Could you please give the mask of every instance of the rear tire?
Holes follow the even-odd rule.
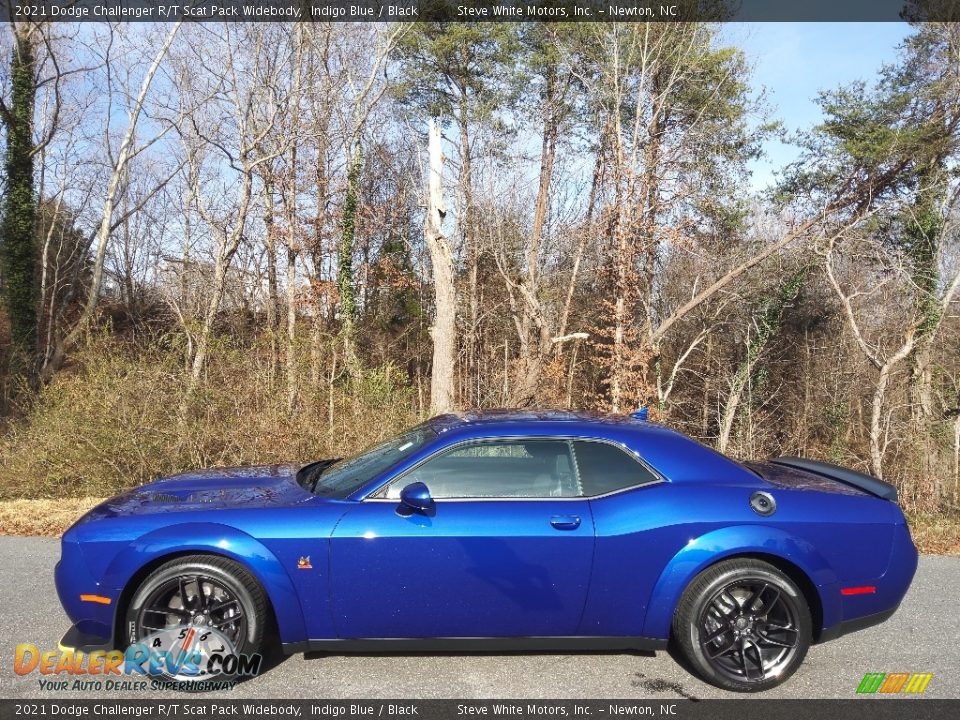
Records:
[[[737,692],[758,692],[780,685],[793,674],[803,661],[812,639],[812,616],[803,594],[792,580],[772,565],[756,559],[734,559],[721,562],[704,570],[687,587],[674,614],[673,635],[683,655],[700,677],[714,686]]]
[[[162,565],[148,575],[133,594],[125,615],[124,636],[128,644],[137,643],[148,637],[156,637],[158,633],[174,638],[184,630],[193,629],[200,633],[213,628],[229,640],[235,653],[251,655],[261,652],[268,615],[266,597],[258,582],[239,564],[223,557],[208,555],[193,555],[175,559]],[[232,678],[232,674],[221,672],[203,675],[205,680],[224,680]],[[174,676],[164,673],[162,679],[173,680]]]

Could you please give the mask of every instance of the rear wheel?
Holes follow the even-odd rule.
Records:
[[[739,692],[754,692],[769,689],[784,682],[802,663],[811,642],[812,622],[808,606],[799,588],[785,575],[770,564],[755,559],[733,559],[710,567],[695,578],[685,592],[675,613],[673,625],[674,636],[685,657],[704,680],[718,687]]]
[[[125,630],[128,643],[133,644],[149,639],[152,648],[167,651],[175,656],[183,649],[196,650],[206,655],[218,650],[221,654],[251,655],[261,651],[266,619],[266,598],[258,583],[242,566],[228,559],[214,556],[196,555],[175,559],[157,568],[137,588],[127,608]],[[202,679],[223,679],[233,674],[217,665],[214,671],[203,665]],[[179,675],[164,671],[164,679],[184,679]]]

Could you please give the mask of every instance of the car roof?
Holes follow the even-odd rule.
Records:
[[[600,438],[620,443],[636,453],[663,476],[671,480],[738,480],[752,482],[756,480],[756,475],[729,458],[674,429],[643,419],[643,414],[604,414],[585,411],[542,409],[499,409],[451,413],[433,417],[424,423],[448,443],[474,439],[523,436]]]
[[[490,426],[509,426],[517,424],[558,423],[571,423],[576,426],[619,425],[630,424],[640,429],[646,427],[659,427],[644,420],[627,415],[604,414],[586,411],[577,411],[557,409],[494,409],[449,413],[433,417],[426,422],[435,432],[442,433],[450,430],[470,427],[494,429]]]

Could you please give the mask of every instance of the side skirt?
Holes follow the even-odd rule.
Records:
[[[371,653],[447,652],[506,652],[529,651],[587,651],[634,650],[645,651],[666,650],[667,640],[647,637],[597,636],[566,636],[562,637],[459,637],[423,638],[321,639],[282,644],[285,654],[305,652],[318,652],[334,654]]]

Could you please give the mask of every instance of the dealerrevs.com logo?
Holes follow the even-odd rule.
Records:
[[[857,694],[883,694],[887,695],[900,694],[920,694],[924,692],[933,677],[933,673],[866,673],[856,690]]]
[[[15,646],[14,673],[22,676],[37,672],[42,676],[39,681],[40,689],[47,691],[75,690],[96,692],[181,689],[198,691],[232,689],[239,678],[259,674],[262,662],[262,655],[237,653],[230,640],[213,628],[189,627],[173,627],[156,632],[132,644],[124,651],[116,650],[85,653],[68,649],[41,652],[35,644],[23,643]]]

